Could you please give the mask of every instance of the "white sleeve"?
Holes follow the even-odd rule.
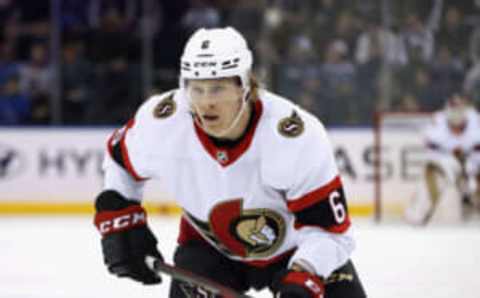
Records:
[[[145,182],[146,181],[139,181],[135,179],[123,168],[116,163],[110,156],[108,152],[105,155],[103,164],[104,176],[104,181],[103,190],[114,190],[118,192],[126,198],[140,202],[142,200]]]
[[[141,201],[143,196],[145,182],[150,178],[150,174],[148,151],[151,145],[149,142],[151,139],[150,135],[153,117],[152,116],[152,111],[159,101],[173,93],[169,92],[158,96],[154,96],[145,101],[136,113],[134,118],[130,119],[124,126],[114,132],[109,138],[107,142],[107,151],[103,162],[104,178],[104,190],[116,190],[125,197],[132,200]]]
[[[297,250],[289,263],[307,264],[307,268],[312,268],[317,274],[326,278],[334,271],[347,262],[355,246],[350,227],[350,220],[342,183],[340,179],[331,144],[323,127],[320,123],[317,127],[313,127],[314,131],[305,142],[296,162],[296,171],[292,171],[294,181],[287,191],[287,204],[289,209],[295,216],[295,227],[297,231]]]
[[[475,176],[480,174],[480,136],[476,133],[471,143],[471,148],[466,161],[466,170],[469,175]],[[472,113],[472,121],[476,123],[474,131],[477,132],[480,130],[480,115],[476,112]]]
[[[297,201],[308,193],[325,186],[330,183],[338,176],[338,171],[333,152],[332,146],[324,129],[320,123],[306,128],[316,130],[309,134],[298,149],[294,152],[296,156],[296,160],[293,165],[294,169],[290,171],[291,175],[290,182],[286,195],[289,202],[293,201]]]
[[[143,175],[142,160],[142,152],[137,140],[138,132],[133,128],[135,121],[132,119],[123,127],[113,132],[107,142],[107,148],[103,162],[104,178],[104,190],[116,190],[125,197],[131,200],[141,201],[143,194],[143,190],[146,178]]]
[[[304,227],[299,231],[298,240],[298,248],[289,263],[290,267],[294,262],[300,265],[305,264],[305,268],[313,267],[314,273],[323,277],[326,278],[331,275],[332,272],[346,263],[349,259],[355,247],[355,242],[353,236],[352,228],[341,234],[336,234],[321,232],[317,228],[311,227]]]

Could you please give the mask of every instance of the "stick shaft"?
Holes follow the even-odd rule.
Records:
[[[169,275],[173,278],[201,287],[215,295],[219,295],[223,298],[254,298],[249,296],[237,293],[234,290],[227,287],[207,278],[198,275],[192,272],[170,265],[159,260],[155,258],[147,256],[145,261],[148,267],[153,271]]]

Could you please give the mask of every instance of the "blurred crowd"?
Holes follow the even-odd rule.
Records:
[[[265,86],[289,98],[313,112],[327,125],[371,125],[375,111],[432,111],[442,107],[447,96],[454,92],[464,92],[478,108],[480,104],[480,1],[476,0],[301,0],[78,0],[0,0],[0,125],[106,125],[124,123],[149,95],[177,87],[178,63],[184,44],[191,33],[201,27],[233,26],[244,34],[255,54],[255,72]]]

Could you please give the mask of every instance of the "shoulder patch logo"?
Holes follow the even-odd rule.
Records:
[[[296,110],[293,110],[291,115],[280,120],[278,124],[278,130],[280,134],[286,137],[293,138],[291,137],[296,137],[302,134],[304,130],[304,122],[299,116]]]
[[[175,113],[176,109],[176,104],[174,100],[173,99],[173,94],[171,94],[157,104],[158,105],[154,108],[153,115],[154,117],[159,119],[163,119],[168,117]]]

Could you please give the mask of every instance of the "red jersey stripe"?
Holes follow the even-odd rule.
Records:
[[[132,164],[128,153],[128,149],[125,143],[125,139],[127,132],[135,123],[134,119],[130,119],[125,126],[115,131],[109,139],[108,138],[107,147],[108,152],[112,158],[114,154],[113,149],[114,146],[119,143],[121,156],[121,160],[125,168],[130,175],[137,181],[142,181],[148,178],[141,177],[135,170]]]
[[[334,190],[339,188],[343,185],[340,178],[341,177],[337,176],[325,185],[317,189],[310,192],[299,198],[294,199],[290,199],[287,203],[288,209],[293,212],[297,212],[315,204],[316,203],[327,198],[329,194]]]
[[[135,122],[133,118],[129,120],[127,124],[125,133],[120,142],[122,158],[129,173],[133,176],[135,180],[139,181],[143,181],[148,179],[144,177],[140,176],[136,171],[133,166],[129,157],[128,150],[127,146],[126,145],[125,140],[128,129],[129,129],[133,126]]]

